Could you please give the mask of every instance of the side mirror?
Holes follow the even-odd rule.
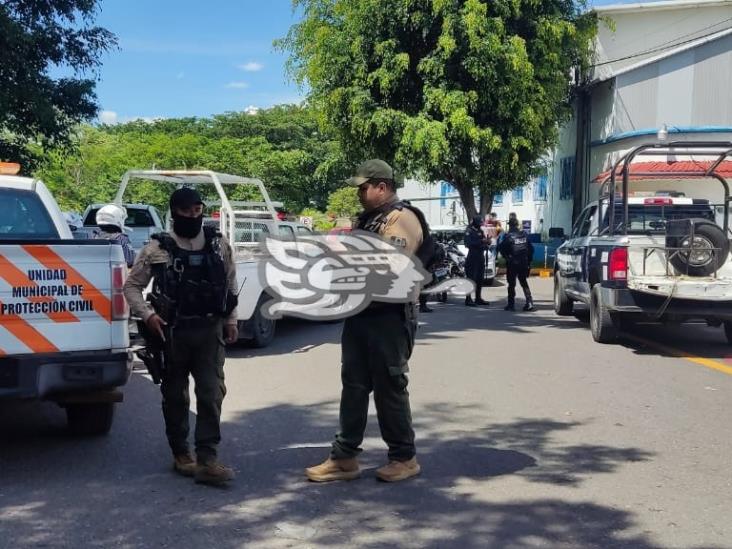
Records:
[[[563,227],[552,227],[551,229],[550,227],[548,234],[549,238],[558,238],[567,240],[566,239],[566,238]]]

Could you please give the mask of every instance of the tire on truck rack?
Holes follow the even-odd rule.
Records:
[[[669,251],[671,265],[681,274],[687,274],[691,276],[709,276],[718,270],[727,260],[730,250],[730,243],[723,230],[718,226],[705,219],[693,219],[668,222],[667,229],[669,235],[667,239],[667,246],[671,248],[690,248],[691,228],[693,224],[694,241],[690,251],[685,249]]]

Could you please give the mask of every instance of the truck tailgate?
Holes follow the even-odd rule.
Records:
[[[5,355],[74,351],[122,349],[128,345],[125,320],[112,320],[112,262],[123,262],[121,248],[104,241],[56,241],[21,243],[0,242],[0,356]]]

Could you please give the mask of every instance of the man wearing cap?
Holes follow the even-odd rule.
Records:
[[[162,405],[167,437],[174,458],[173,469],[181,475],[195,477],[196,483],[221,484],[234,479],[234,472],[217,461],[217,447],[220,441],[220,418],[222,402],[226,391],[224,383],[224,343],[234,343],[238,337],[236,306],[236,271],[231,248],[225,238],[212,228],[203,227],[203,202],[198,192],[190,188],[181,188],[172,193],[169,204],[172,218],[172,232],[153,235],[151,242],[142,249],[129,274],[124,292],[133,313],[143,319],[149,335],[164,342],[165,366],[161,379]],[[189,375],[194,377],[197,406],[195,440],[196,460],[191,456],[188,445],[189,425]],[[142,293],[152,279],[153,285],[150,297],[152,305],[144,300]]]
[[[388,446],[388,463],[375,472],[379,479],[389,482],[400,481],[419,474],[421,467],[417,464],[406,374],[417,327],[415,303],[388,303],[373,301],[365,310],[345,320],[342,335],[342,365],[341,370],[342,390],[339,415],[340,429],[332,445],[330,456],[321,464],[306,469],[306,475],[312,481],[321,482],[354,479],[361,475],[357,459],[366,427],[370,394],[373,390],[381,435]],[[414,254],[423,242],[424,236],[421,212],[397,198],[393,169],[383,160],[370,160],[361,164],[348,184],[358,188],[359,201],[364,208],[355,228],[376,233],[396,247],[402,248],[407,253]]]

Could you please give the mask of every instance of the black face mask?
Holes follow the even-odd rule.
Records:
[[[173,228],[175,233],[179,236],[190,239],[196,237],[201,230],[203,221],[203,215],[196,217],[187,217],[174,214],[172,215],[173,221]]]

